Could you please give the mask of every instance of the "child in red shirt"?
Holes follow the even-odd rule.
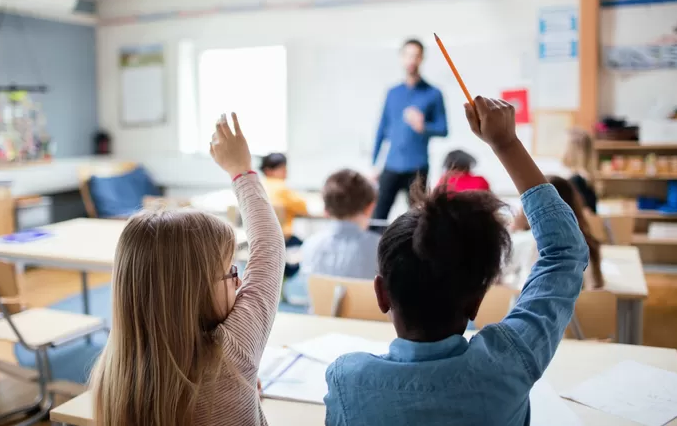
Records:
[[[476,162],[475,158],[471,155],[461,150],[454,150],[449,153],[445,159],[444,164],[445,173],[438,182],[437,187],[446,183],[449,189],[458,192],[476,190],[490,191],[489,183],[483,177],[471,174]]]

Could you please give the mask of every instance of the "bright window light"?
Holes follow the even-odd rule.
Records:
[[[284,46],[248,48],[207,50],[201,54],[198,64],[198,92],[199,130],[200,140],[196,152],[207,152],[216,120],[224,113],[236,112],[243,130],[249,143],[252,155],[264,155],[271,152],[285,152],[287,148],[287,81],[286,50]]]

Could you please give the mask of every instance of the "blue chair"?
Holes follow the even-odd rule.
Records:
[[[157,197],[161,196],[161,190],[154,183],[144,168],[135,163],[127,162],[123,163],[111,164],[104,163],[85,167],[80,170],[80,190],[85,207],[90,217],[107,218],[126,218],[142,208],[145,197]]]

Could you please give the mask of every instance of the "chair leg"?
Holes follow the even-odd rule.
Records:
[[[47,351],[43,348],[40,348],[35,351],[36,363],[36,368],[39,373],[38,384],[39,392],[36,398],[32,404],[13,410],[11,412],[0,414],[0,424],[7,420],[20,415],[27,418],[22,422],[15,425],[16,426],[26,426],[34,424],[45,418],[51,408],[51,403],[45,414],[44,402],[46,401],[46,387],[47,383],[44,372],[43,351]]]
[[[23,416],[21,417],[29,416],[38,412],[40,412],[41,408],[39,403],[33,403],[33,404],[21,407],[13,410],[9,412],[3,413],[0,416],[0,424],[4,424],[6,422],[10,420],[14,417]]]
[[[17,426],[31,426],[43,421],[49,419],[49,413],[54,404],[54,394],[47,390],[47,384],[52,381],[51,370],[46,347],[39,347],[36,352],[36,365],[40,374],[39,381],[39,400],[38,405],[39,411],[22,422],[14,425]]]

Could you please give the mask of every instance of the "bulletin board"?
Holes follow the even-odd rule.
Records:
[[[536,110],[533,115],[533,156],[546,157],[561,159],[567,146],[568,133],[573,127],[575,123],[575,112],[568,110]]]
[[[120,107],[121,124],[125,127],[142,127],[160,124],[166,122],[167,104],[165,85],[165,64],[164,49],[162,45],[149,45],[145,46],[124,47],[120,50],[119,57],[121,98]]]

